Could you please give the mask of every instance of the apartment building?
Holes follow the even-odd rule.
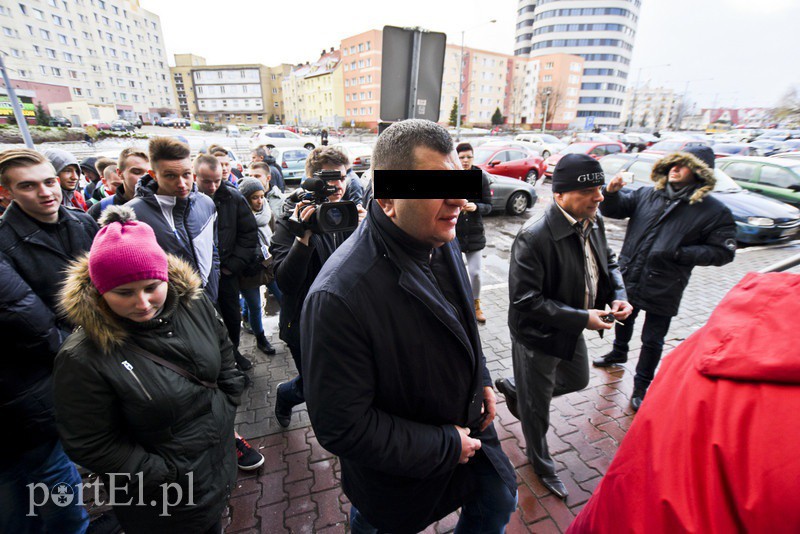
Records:
[[[370,30],[344,39],[340,43],[344,94],[345,126],[355,125],[361,127],[376,128],[380,119],[380,96],[382,49],[382,30]]]
[[[26,0],[18,1],[0,0],[0,26],[6,63],[16,80],[68,87],[73,104],[67,107],[74,110],[69,117],[75,124],[104,118],[110,106],[114,117],[132,118],[140,116],[146,120],[175,113],[175,102],[170,82],[161,23],[157,15],[142,8],[137,0]],[[53,103],[51,113],[58,115],[66,108]]]
[[[559,53],[580,55],[585,61],[582,84],[578,102],[575,125],[593,123],[598,126],[617,127],[621,122],[621,116],[641,4],[640,0],[518,0],[515,55],[519,56],[536,57]]]
[[[286,124],[309,127],[318,127],[337,128],[341,126],[345,118],[343,66],[341,60],[341,51],[332,48],[328,51],[323,50],[316,62],[299,65],[289,71],[282,81],[284,102],[286,113]]]
[[[207,65],[205,58],[191,54],[175,54],[175,67],[170,68],[171,79],[180,115],[186,118],[221,125],[241,123],[251,125],[257,125],[275,121],[280,122],[283,118],[282,90],[279,81],[279,73],[283,70],[280,66],[277,74],[274,69],[258,64]]]
[[[649,130],[658,130],[668,128],[676,122],[677,118],[679,96],[672,89],[661,87],[650,87],[647,83],[640,87],[629,87],[626,96],[626,100],[621,117],[621,125],[628,128],[645,128]]]

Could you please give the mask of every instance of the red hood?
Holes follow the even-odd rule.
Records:
[[[773,273],[767,274],[749,273],[720,303],[703,330],[704,334],[693,352],[699,356],[694,363],[698,371],[706,377],[735,380],[795,384],[800,383],[800,341],[797,320],[800,315],[800,275],[787,273]]]

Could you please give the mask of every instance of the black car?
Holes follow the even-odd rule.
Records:
[[[64,117],[52,117],[49,122],[49,126],[54,127],[72,127],[72,124],[70,120]]]
[[[763,244],[791,238],[800,230],[800,210],[790,205],[744,189],[720,169],[715,169],[716,184],[712,194],[731,210],[737,226],[737,241],[744,244]],[[599,160],[608,181],[620,171],[634,172],[634,180],[632,184],[626,184],[625,188],[635,189],[654,185],[650,178],[653,165],[662,157],[645,153],[639,154],[630,154],[625,153],[606,156]]]

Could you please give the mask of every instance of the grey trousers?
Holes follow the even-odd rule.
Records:
[[[526,441],[527,455],[537,475],[555,475],[555,464],[549,452],[546,437],[549,426],[549,413],[551,398],[583,389],[588,385],[589,379],[588,353],[585,341],[581,334],[572,360],[568,361],[544,354],[540,351],[527,348],[512,337],[512,356],[517,395],[517,405],[523,432]]]

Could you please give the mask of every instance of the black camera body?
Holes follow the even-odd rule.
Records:
[[[305,180],[297,202],[310,202],[317,206],[316,210],[307,221],[300,221],[289,219],[290,227],[295,235],[302,237],[307,229],[314,233],[321,234],[354,230],[358,225],[358,211],[356,205],[351,201],[328,202],[328,196],[336,192],[336,187],[328,184],[328,180],[341,180],[341,175],[339,171],[318,171],[311,177]]]

